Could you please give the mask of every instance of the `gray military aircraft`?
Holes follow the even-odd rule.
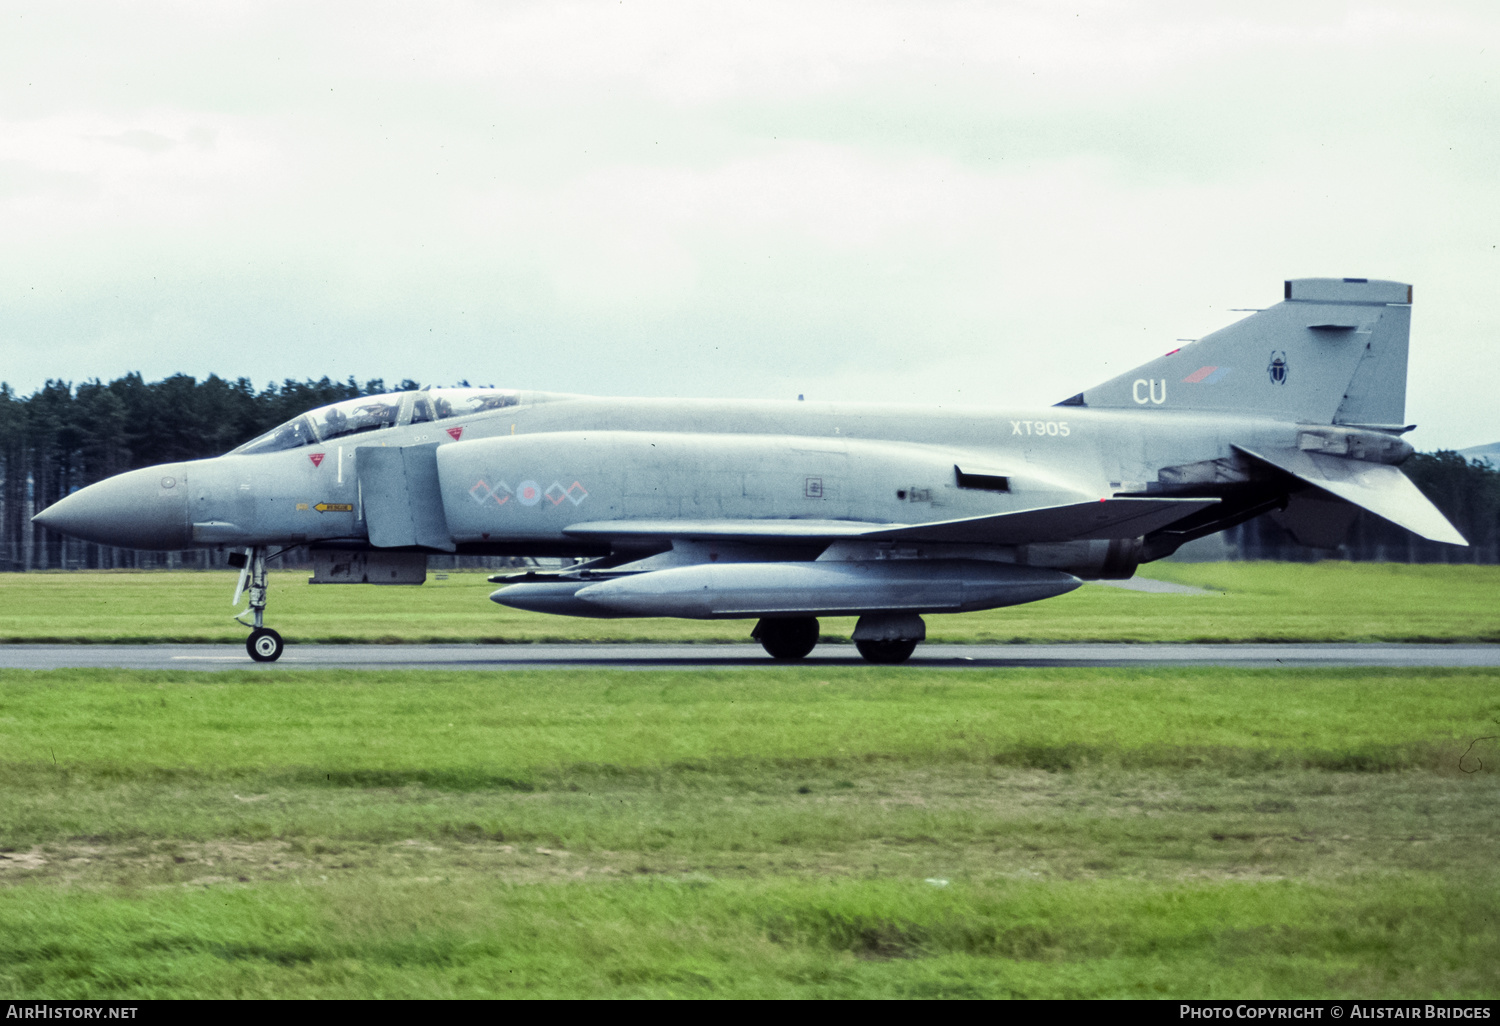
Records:
[[[221,457],[134,470],[86,487],[35,516],[47,528],[107,545],[158,550],[230,546],[254,625],[246,646],[255,661],[277,660],[283,639],[265,624],[267,554],[279,546],[311,546],[315,583],[422,583],[430,552],[583,557],[563,570],[514,574],[490,598],[506,606],[579,617],[755,618],[754,636],[775,659],[804,658],[819,640],[818,616],[855,615],[857,650],[872,663],[901,663],[926,635],[921,614],[1003,607],[1061,595],[1087,579],[1124,578],[1189,541],[1268,512],[1305,545],[1335,546],[1361,507],[1432,541],[1465,545],[1463,538],[1396,467],[1414,451],[1403,439],[1411,287],[1397,282],[1347,278],[1288,280],[1284,301],[1051,407],[1024,410],[841,403],[603,398],[543,392],[439,388],[347,400],[301,415]]]

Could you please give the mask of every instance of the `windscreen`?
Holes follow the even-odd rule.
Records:
[[[317,440],[310,423],[305,415],[299,416],[271,430],[232,450],[232,454],[253,454],[275,452],[313,443]]]

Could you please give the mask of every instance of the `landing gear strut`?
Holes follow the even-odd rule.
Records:
[[[237,605],[241,591],[247,592],[249,600],[248,608],[234,618],[238,619],[249,612],[253,618],[253,629],[246,643],[247,652],[252,659],[258,662],[273,662],[280,658],[284,648],[283,640],[277,631],[264,626],[264,612],[267,602],[266,547],[256,545],[240,558],[241,576],[234,600]],[[237,561],[231,559],[232,566]]]
[[[759,640],[767,653],[777,660],[790,661],[805,658],[817,644],[819,636],[819,624],[817,619],[812,617],[768,618],[760,620],[752,633],[752,638]]]

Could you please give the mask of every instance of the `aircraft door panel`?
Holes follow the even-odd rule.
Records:
[[[452,552],[455,547],[443,512],[436,455],[437,444],[398,447],[363,446],[358,449],[357,468],[364,514],[371,545],[381,548],[418,546]]]
[[[436,456],[438,442],[424,445],[406,446],[401,449],[408,493],[408,511],[411,517],[416,545],[453,552],[454,547],[443,510]]]
[[[241,525],[252,525],[256,523],[257,510],[256,503],[256,492],[254,475],[246,473],[237,476],[237,480],[231,481],[228,487],[230,492],[228,521]]]

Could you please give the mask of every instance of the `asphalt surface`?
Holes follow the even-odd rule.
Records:
[[[37,670],[77,667],[210,671],[238,669],[402,669],[503,670],[594,667],[624,669],[720,669],[777,665],[757,645],[541,644],[493,645],[310,645],[290,645],[276,664],[253,663],[240,645],[0,645],[0,667]],[[1446,644],[1327,644],[1235,644],[1213,645],[1146,644],[922,645],[907,665],[934,668],[1205,666],[1248,668],[1307,667],[1500,667],[1500,645]],[[795,665],[824,666],[865,665],[852,645],[821,644],[809,658]]]

